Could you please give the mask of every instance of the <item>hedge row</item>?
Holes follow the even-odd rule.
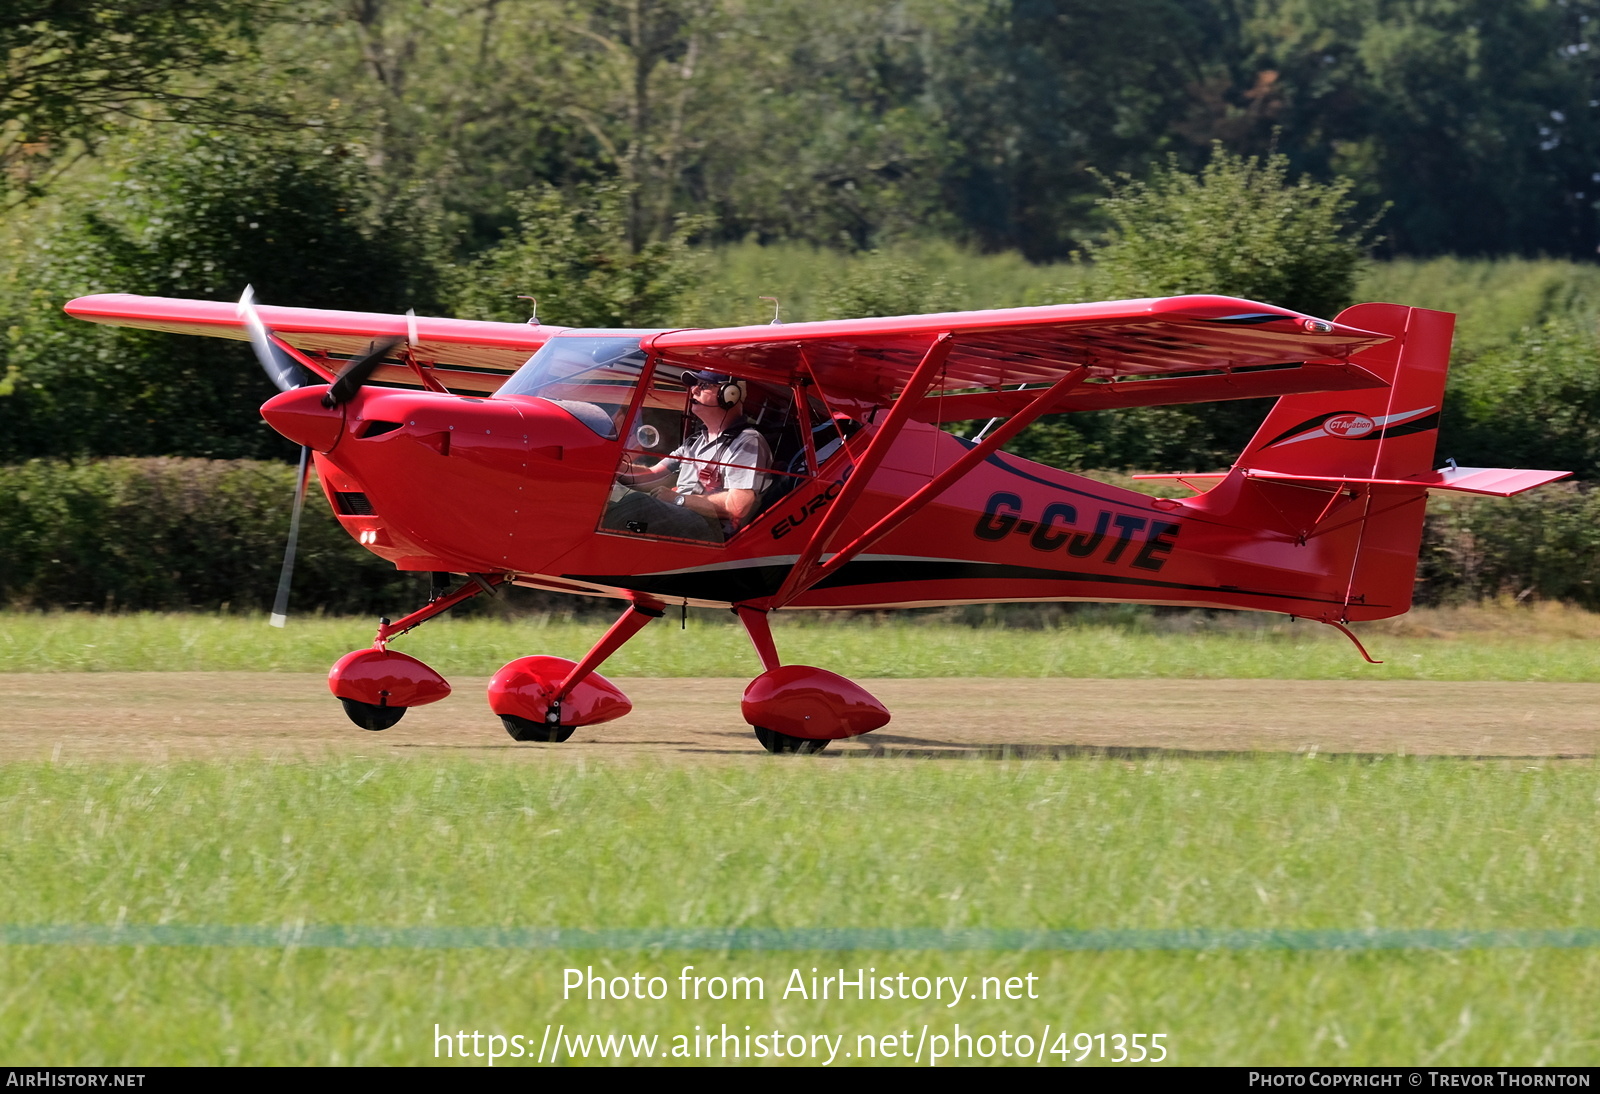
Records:
[[[123,610],[265,610],[270,606],[279,575],[295,475],[294,468],[274,463],[161,458],[79,462],[34,461],[0,468],[0,603],[18,607]],[[1600,493],[1582,484],[1556,484],[1520,498],[1503,500],[1444,495],[1431,499],[1418,578],[1417,603],[1446,603],[1502,596],[1565,601],[1600,610]],[[303,518],[294,587],[294,609],[342,613],[401,613],[419,604],[426,578],[398,572],[354,543],[341,529],[314,488]],[[553,607],[547,597],[521,597],[524,607]]]
[[[0,602],[22,607],[127,610],[223,609],[267,610],[276,590],[287,535],[296,470],[271,462],[156,458],[79,462],[35,461],[0,468]],[[415,602],[423,579],[400,573],[353,542],[334,519],[313,485],[303,517],[292,599],[299,611],[320,606],[333,613],[393,611]]]

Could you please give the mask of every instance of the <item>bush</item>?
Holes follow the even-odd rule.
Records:
[[[288,528],[296,469],[276,463],[187,459],[113,459],[96,462],[33,461],[0,469],[0,602],[23,607],[148,610],[199,609],[268,610],[275,594]],[[407,610],[420,604],[424,578],[399,572],[352,541],[317,495],[314,480],[302,520],[291,611],[377,612]]]
[[[96,462],[37,461],[0,468],[0,605],[45,609],[266,611],[275,592],[287,530],[295,470],[275,463],[178,459],[114,459]],[[1503,500],[1444,494],[1431,499],[1418,575],[1417,604],[1438,604],[1504,596],[1565,601],[1600,610],[1600,492],[1579,484],[1557,484],[1518,498]],[[314,481],[303,519],[290,614],[316,612],[398,615],[421,605],[428,579],[398,571],[352,542],[317,495]],[[471,601],[475,611],[560,611],[614,615],[614,604],[517,589],[505,599]],[[1147,486],[1102,474],[1119,485]]]
[[[1441,453],[1466,465],[1528,467],[1569,470],[1588,480],[1600,476],[1600,344],[1595,336],[1593,320],[1561,316],[1481,351],[1477,357],[1453,368],[1441,432]]]
[[[1600,609],[1600,493],[1586,484],[1562,482],[1507,500],[1452,494],[1435,494],[1430,501],[1418,574],[1417,603],[1436,604],[1500,597],[1564,601],[1592,610]]]
[[[963,307],[969,293],[964,286],[953,284],[913,258],[904,258],[873,251],[851,264],[844,276],[820,293],[821,314],[817,318],[840,319],[907,315],[957,310]]]
[[[1146,183],[1126,178],[1112,183],[1098,205],[1114,224],[1109,241],[1086,249],[1094,264],[1087,277],[1064,293],[1082,299],[1124,299],[1200,293],[1242,297],[1322,316],[1334,316],[1351,302],[1369,245],[1370,225],[1352,225],[1348,181],[1323,185],[1303,178],[1290,184],[1287,158],[1277,153],[1260,159],[1232,155],[1217,144],[1207,167],[1197,176],[1184,173],[1173,158]],[[1270,401],[1250,400],[1197,406],[1156,407],[1061,416],[1031,426],[1011,446],[1016,453],[1061,467],[1156,468],[1167,470],[1207,470],[1230,465],[1271,406]]]
[[[437,306],[435,238],[427,219],[402,203],[379,207],[360,159],[349,149],[286,142],[188,132],[176,140],[149,145],[90,208],[64,217],[25,260],[6,272],[7,339],[0,348],[8,376],[0,389],[0,460],[86,456],[292,457],[296,448],[262,424],[256,410],[275,392],[244,343],[94,325],[64,316],[61,307],[72,297],[102,291],[232,301],[252,282],[259,300],[272,304],[396,312]]]
[[[1372,224],[1352,224],[1348,179],[1322,185],[1303,177],[1292,185],[1288,180],[1288,159],[1283,154],[1245,158],[1228,152],[1214,144],[1211,160],[1198,176],[1183,173],[1174,157],[1146,183],[1129,179],[1108,183],[1109,194],[1098,203],[1114,225],[1109,241],[1086,249],[1096,266],[1098,287],[1109,299],[1216,292],[1267,303],[1330,318],[1349,304],[1368,251]]]

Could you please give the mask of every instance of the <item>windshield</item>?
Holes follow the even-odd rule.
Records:
[[[629,404],[647,358],[639,342],[655,331],[647,330],[566,332],[551,339],[499,388],[495,396],[537,396],[555,402],[603,437],[616,438],[616,420]]]

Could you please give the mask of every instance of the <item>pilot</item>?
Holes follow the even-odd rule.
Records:
[[[620,471],[623,484],[647,483],[677,469],[677,481],[615,497],[605,517],[604,526],[650,534],[722,542],[757,515],[761,497],[772,477],[765,470],[772,462],[769,444],[744,415],[745,384],[726,373],[707,370],[683,373],[683,382],[689,390],[689,409],[695,421],[681,445],[654,465],[642,465],[630,458]]]

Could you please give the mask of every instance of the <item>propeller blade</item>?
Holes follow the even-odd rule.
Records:
[[[308,484],[310,448],[302,445],[288,538],[279,582],[269,625],[280,628],[285,627],[287,609],[302,510]]]
[[[247,286],[238,302],[237,311],[244,323],[257,358],[263,369],[280,391],[286,391],[306,385],[310,380],[303,368],[273,342],[255,307],[252,286]]]
[[[349,401],[388,355],[405,340],[395,337],[374,343],[363,356],[355,359],[336,378],[322,401],[325,407],[339,406]]]

